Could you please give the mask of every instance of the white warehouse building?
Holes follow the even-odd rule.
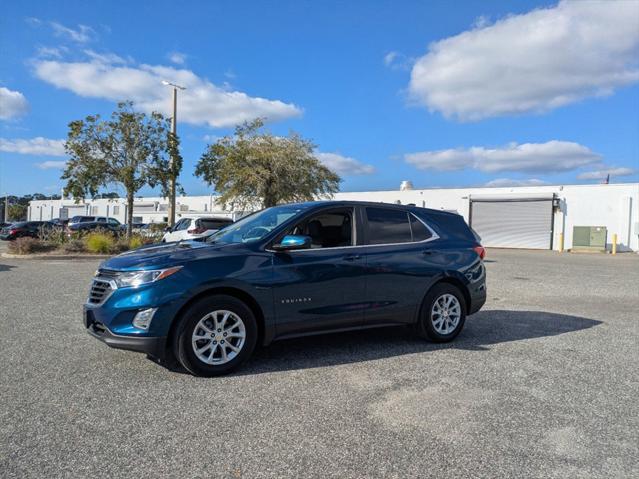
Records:
[[[577,239],[573,237],[573,227],[591,227],[605,235],[604,239],[609,249],[613,234],[617,236],[618,251],[639,251],[639,183],[617,184],[535,186],[528,187],[411,189],[409,182],[404,182],[401,190],[358,192],[341,192],[334,195],[334,200],[353,200],[402,204],[414,204],[418,206],[458,212],[478,232],[485,247],[522,248],[556,250],[560,249],[560,234],[564,239],[564,248],[569,249],[577,245]],[[99,199],[76,203],[72,199],[32,201],[28,211],[29,220],[67,219],[77,215],[108,216],[125,223],[126,203],[124,199]],[[177,198],[177,217],[203,213],[234,218],[241,216],[240,212],[224,210],[216,203],[216,196],[185,196]],[[167,222],[168,199],[160,197],[136,198],[133,212],[134,222],[153,223]]]

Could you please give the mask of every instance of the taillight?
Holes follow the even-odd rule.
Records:
[[[188,230],[187,229],[187,233],[192,234],[201,234],[205,232],[207,230],[204,228],[200,227],[192,229]]]
[[[18,233],[20,231],[17,229],[11,229],[9,232],[10,235],[13,235]]]
[[[483,246],[479,245],[480,246],[476,246],[473,248],[474,250],[479,256],[482,260],[485,258],[486,252],[485,248]]]

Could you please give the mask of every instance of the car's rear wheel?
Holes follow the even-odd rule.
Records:
[[[417,326],[418,331],[421,336],[435,342],[445,342],[450,341],[456,337],[461,331],[464,325],[466,317],[466,304],[462,293],[456,286],[446,283],[441,283],[434,286],[428,293],[424,299],[421,311],[420,319]]]
[[[256,320],[251,310],[246,304],[234,297],[225,295],[216,295],[202,299],[191,306],[184,314],[178,326],[174,348],[176,356],[184,368],[193,374],[200,376],[215,376],[228,373],[240,366],[253,352],[257,339],[257,327]]]

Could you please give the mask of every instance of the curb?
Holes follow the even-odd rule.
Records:
[[[69,255],[47,254],[29,254],[23,255],[7,253],[2,253],[0,256],[7,259],[21,259],[54,260],[65,260],[88,259],[106,259],[111,257],[113,255]]]

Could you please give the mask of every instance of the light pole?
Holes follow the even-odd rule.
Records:
[[[176,179],[175,175],[171,175],[170,179],[169,200],[169,210],[168,214],[169,226],[174,226],[176,213]],[[177,116],[176,118],[177,110],[177,89],[185,90],[185,87],[172,83],[164,79],[161,83],[166,86],[171,86],[173,90],[172,102],[173,104],[173,112],[171,122],[171,128],[172,134],[176,137]],[[170,157],[170,168],[173,172],[173,156]]]

